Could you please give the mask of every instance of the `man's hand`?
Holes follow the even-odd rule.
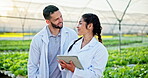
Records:
[[[61,60],[57,61],[60,63],[61,67],[69,70],[72,72],[74,72],[75,68],[75,66],[71,60],[69,63],[64,62],[66,61]]]

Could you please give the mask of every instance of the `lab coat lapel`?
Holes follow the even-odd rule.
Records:
[[[96,41],[97,40],[93,37],[91,41],[81,49],[80,48],[80,52],[86,51],[90,49],[91,47],[92,49],[94,45],[95,47]],[[82,42],[81,43],[82,45]]]
[[[47,58],[48,56],[48,44],[49,42],[47,28],[46,30],[47,26],[45,26],[41,31],[42,38],[43,42],[43,45],[41,46],[45,46],[42,48],[46,48],[44,50],[46,51],[44,51],[46,55],[46,59],[49,59]]]
[[[47,45],[49,41],[48,37],[47,28],[46,30],[47,26],[46,26],[41,30],[40,34],[42,35],[42,39],[45,44]]]
[[[63,51],[64,44],[66,40],[67,36],[68,38],[68,34],[67,30],[65,30],[64,26],[61,30],[61,46],[60,51],[61,49],[61,54],[65,53]]]
[[[44,55],[45,53],[45,55],[44,59],[47,59],[47,60],[44,60],[45,66],[44,69],[43,73],[44,72],[46,72],[46,74],[45,78],[50,77],[48,76],[49,74],[49,69],[48,71],[49,66],[48,68],[49,64],[48,66],[48,44],[49,42],[47,30],[46,28],[48,27],[46,26],[40,31],[39,35],[43,36],[42,37],[41,40],[42,38],[43,43],[41,47],[42,47],[42,51]]]

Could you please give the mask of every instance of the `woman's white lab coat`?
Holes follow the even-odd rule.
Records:
[[[85,70],[83,70],[76,68],[75,69],[74,73],[72,73],[71,71],[65,70],[67,71],[67,75],[66,78],[100,78],[102,76],[103,72],[105,69],[108,58],[108,52],[106,48],[101,44],[103,43],[98,42],[95,38],[91,38],[93,39],[86,45],[81,49],[80,50],[81,46],[81,45],[83,38],[81,39],[74,44],[76,45],[74,45],[69,53],[67,53],[67,50],[64,55],[74,55],[78,56],[79,59],[84,69]]]
[[[49,58],[47,54],[48,54],[48,42],[49,44],[48,34],[46,28],[48,26],[46,26],[36,35],[35,36],[32,41],[30,47],[29,57],[28,64],[28,77],[31,78],[49,78],[49,71],[48,58]],[[66,50],[69,44],[72,40],[77,39],[78,35],[77,37],[76,31],[75,33],[73,30],[66,27],[63,27],[61,30],[61,46],[60,51],[61,49],[61,55],[62,53],[63,55]],[[62,78],[65,78],[64,71],[62,74]]]

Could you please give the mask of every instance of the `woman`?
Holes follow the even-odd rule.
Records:
[[[102,27],[100,26],[100,22],[98,17],[94,14],[88,13],[89,14],[84,14],[79,22],[78,27],[77,25],[78,31],[78,35],[82,35],[84,36],[80,38],[75,41],[71,44],[69,48],[65,53],[64,55],[74,55],[78,56],[79,59],[84,69],[85,70],[79,69],[76,67],[75,66],[71,60],[69,64],[68,62],[68,64],[62,60],[59,60],[60,66],[61,64],[62,69],[66,69],[67,74],[66,77],[67,78],[99,78],[103,76],[103,72],[105,69],[108,58],[108,52],[107,50],[102,43],[101,35],[101,31]],[[97,35],[98,36],[98,40],[93,36]]]

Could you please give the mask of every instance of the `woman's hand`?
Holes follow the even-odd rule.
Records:
[[[64,62],[66,61],[61,60],[57,61],[59,62],[63,70],[63,68],[70,70],[72,72],[74,72],[75,68],[75,66],[71,60],[69,63]]]

